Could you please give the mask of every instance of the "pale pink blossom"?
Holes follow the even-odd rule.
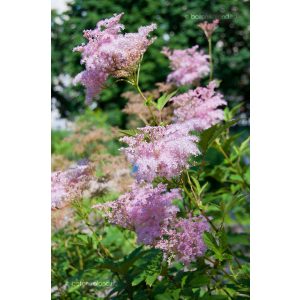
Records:
[[[160,184],[155,187],[149,184],[137,185],[139,184],[134,184],[129,192],[121,196],[118,200],[94,206],[104,211],[110,223],[115,224],[127,229],[134,230],[137,234],[137,239],[138,243],[148,244],[152,244],[156,239],[160,237],[163,229],[165,227],[175,218],[178,210],[177,206],[173,205],[171,201],[182,198],[178,189],[167,190],[165,185]]]
[[[202,23],[198,24],[198,25],[204,32],[207,38],[210,39],[218,24],[219,24],[219,20],[217,19],[216,19],[211,23],[209,23],[206,21]]]
[[[165,253],[165,258],[178,260],[187,265],[194,261],[199,257],[203,256],[206,251],[206,246],[203,240],[203,233],[209,230],[209,226],[206,220],[201,217],[191,217],[187,219],[179,218],[174,223],[169,226],[164,228],[161,239],[159,239],[155,245],[155,247],[160,249]]]
[[[226,105],[226,101],[223,99],[223,95],[215,91],[216,86],[216,82],[212,80],[207,87],[198,87],[183,94],[174,97],[170,99],[174,106],[174,121],[179,124],[187,126],[191,129],[201,131],[206,129],[219,122],[224,119],[224,114],[223,110],[218,107]]]
[[[166,81],[171,82],[178,86],[190,84],[194,83],[210,73],[208,57],[203,51],[198,51],[198,45],[188,49],[180,50],[174,50],[172,51],[165,47],[162,52],[164,54],[169,58],[172,71],[168,76]]]
[[[102,89],[105,81],[110,75],[116,78],[128,78],[133,76],[143,55],[147,49],[153,42],[155,38],[148,38],[150,32],[156,28],[155,23],[148,26],[140,27],[136,33],[130,33],[122,34],[121,31],[125,26],[119,23],[123,13],[98,22],[96,29],[84,31],[84,36],[88,41],[87,43],[77,47],[73,50],[82,53],[81,63],[85,65],[86,70],[76,78],[75,83],[79,82],[85,86],[87,91],[87,102],[90,102]]]
[[[143,128],[139,128],[139,134],[130,137],[126,136],[120,139],[129,146],[121,149],[131,164],[133,165],[135,174],[138,181],[143,181],[151,182],[157,177],[163,177],[170,179],[175,176],[178,176],[185,169],[189,167],[188,161],[191,156],[200,154],[196,144],[199,139],[195,136],[188,133],[192,129],[188,126],[183,126],[180,124],[173,124],[166,126],[157,126],[155,127],[147,126]]]
[[[57,209],[62,208],[68,205],[72,201],[82,196],[82,192],[87,188],[90,181],[92,177],[92,166],[85,164],[83,165],[77,165],[72,167],[65,171],[59,171],[51,173],[51,209]]]
[[[108,74],[103,72],[103,71],[96,69],[91,69],[80,72],[74,79],[74,84],[81,83],[86,89],[86,103],[89,104],[92,102],[93,98],[99,94],[103,88],[108,76]]]

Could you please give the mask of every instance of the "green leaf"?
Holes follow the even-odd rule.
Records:
[[[224,295],[205,295],[200,299],[203,300],[228,300],[228,297]]]
[[[78,234],[77,237],[78,238],[84,242],[87,243],[89,242],[89,238],[88,240],[89,236],[88,235],[82,234]]]
[[[201,195],[208,185],[208,182],[206,182],[202,187],[200,191],[200,195]]]
[[[204,232],[203,235],[203,239],[208,248],[214,252],[218,250],[218,246],[213,236],[210,232]]]
[[[197,288],[206,285],[210,282],[210,278],[206,275],[199,273],[203,270],[199,271],[193,272],[190,273],[186,282],[185,286],[191,288]]]
[[[221,248],[223,252],[227,250],[228,246],[227,237],[227,235],[224,229],[223,229],[218,233],[220,248]]]
[[[161,250],[155,249],[150,249],[143,258],[143,261],[139,268],[141,272],[137,274],[132,282],[132,286],[138,285],[140,283],[145,280],[146,284],[150,286],[154,283],[158,276],[160,275],[162,267],[162,261],[163,255]]]
[[[144,251],[142,246],[139,247],[133,251],[121,261],[118,265],[119,268],[121,273],[125,274],[128,270],[136,261],[137,260],[143,256],[146,252]]]
[[[176,94],[177,90],[173,91],[172,93],[168,94],[166,93],[161,96],[157,101],[156,108],[160,111],[161,111],[170,99]]]
[[[246,140],[242,142],[240,148],[239,149],[241,153],[246,150],[247,150],[249,143],[250,139],[250,135]]]
[[[159,273],[154,273],[150,275],[147,275],[146,277],[146,281],[145,279],[147,286],[148,284],[151,288],[152,285],[155,281],[159,275]]]
[[[239,111],[244,104],[243,102],[242,102],[238,104],[231,109],[231,111],[227,106],[224,110],[224,120],[227,121],[228,121],[235,117],[235,116]]]
[[[195,185],[198,197],[201,193],[201,187],[199,181],[192,175],[191,174],[191,178]]]
[[[134,136],[140,133],[140,131],[136,129],[130,129],[126,130],[120,130],[118,131],[124,135],[129,136]]]
[[[233,107],[230,111],[232,117],[234,117],[240,109],[244,104],[242,101],[241,103],[240,103]]]
[[[111,259],[106,258],[100,259],[98,261],[99,263],[98,268],[103,269],[109,269],[114,272],[121,274],[125,274],[128,270],[136,261],[138,259],[144,255],[145,251],[142,250],[142,246],[138,248],[137,248],[122,260],[116,262]]]
[[[100,259],[96,261],[99,262],[99,265],[95,267],[98,267],[100,269],[108,269],[112,271],[113,272],[119,272],[119,267],[112,261],[114,260],[103,258],[105,259]]]
[[[230,234],[228,237],[228,243],[232,245],[244,245],[249,246],[250,242],[250,239],[249,234],[244,234],[244,233],[242,234]]]
[[[222,249],[220,249],[215,239],[211,233],[209,232],[204,232],[203,235],[203,239],[208,248],[212,251],[213,251],[215,256],[218,260],[222,261],[224,260],[223,253]]]
[[[145,277],[145,274],[143,273],[141,273],[137,275],[132,282],[132,286],[136,286],[137,285],[143,281],[144,281]]]
[[[227,203],[225,209],[225,213],[227,213],[232,209],[235,207],[239,207],[240,206],[247,201],[248,194],[244,194],[240,193],[239,194],[233,195],[232,200]]]
[[[155,106],[156,106],[156,104],[153,100],[153,96],[152,95],[148,97],[147,96],[146,102],[145,100],[144,105],[148,106],[152,106],[150,105]]]
[[[205,130],[199,134],[200,138],[199,145],[201,151],[204,155],[206,153],[208,149],[215,140],[225,131],[232,126],[238,122],[238,120],[233,120],[224,124],[217,124]]]

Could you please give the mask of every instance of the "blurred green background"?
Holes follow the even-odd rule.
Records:
[[[192,1],[182,0],[166,1],[138,0],[116,1],[104,0],[76,0],[67,3],[67,9],[62,12],[52,9],[52,80],[51,84],[52,100],[62,117],[72,120],[86,109],[84,102],[85,97],[83,86],[73,86],[72,80],[76,74],[83,70],[84,66],[80,65],[80,54],[72,52],[73,48],[85,41],[81,34],[84,29],[92,29],[100,19],[109,17],[116,13],[124,12],[125,14],[122,19],[126,32],[136,31],[139,26],[157,23],[158,29],[153,33],[158,37],[148,50],[144,58],[141,73],[141,87],[145,90],[153,88],[155,83],[164,81],[170,71],[168,59],[161,52],[162,47],[167,46],[172,49],[182,49],[198,45],[207,52],[207,42],[204,35],[196,25],[204,20],[211,21],[216,18],[220,18],[220,25],[213,36],[215,67],[215,77],[222,80],[220,89],[231,107],[242,101],[244,104],[241,110],[240,117],[244,120],[241,125],[248,125],[249,113],[249,1],[233,0],[216,1],[210,0]],[[96,100],[94,106],[103,109],[107,114],[107,122],[111,125],[125,126],[128,118],[121,111],[127,101],[120,95],[129,88],[126,84],[110,80],[108,89],[104,90]],[[204,79],[203,84],[208,82]]]

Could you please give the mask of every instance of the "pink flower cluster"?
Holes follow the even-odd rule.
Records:
[[[206,220],[199,217],[191,217],[187,219],[181,218],[177,220],[170,226],[166,228],[163,233],[164,238],[160,239],[156,244],[155,247],[160,249],[164,251],[166,257],[175,257],[175,259],[180,261],[186,265],[190,264],[191,262],[196,260],[196,258],[204,255],[206,250],[206,246],[202,238],[202,233],[209,230],[209,226]]]
[[[176,218],[176,214],[180,210],[171,202],[176,199],[181,199],[181,195],[179,189],[173,189],[167,192],[166,185],[160,183],[158,186],[154,187],[150,184],[144,184],[142,185],[134,184],[129,192],[121,196],[118,200],[94,206],[94,207],[104,211],[110,223],[115,224],[127,229],[134,230],[137,235],[137,242],[153,246],[163,251],[166,258],[175,258],[186,265],[193,261],[198,257],[204,255],[206,248],[202,238],[203,232],[209,230],[208,223],[200,217],[191,217],[187,219],[180,218]]]
[[[133,137],[125,136],[119,140],[128,144],[128,148],[121,148],[129,161],[134,167],[136,174],[137,181],[143,181],[151,182],[157,177],[164,177],[169,179],[180,174],[183,169],[188,167],[188,160],[190,156],[200,154],[196,144],[198,140],[197,137],[189,134],[190,128],[187,126],[183,126],[180,124],[172,124],[165,127],[161,126],[154,126],[156,127],[147,126],[143,128],[139,128],[139,133]]]
[[[95,96],[100,92],[109,75],[118,78],[127,78],[133,75],[144,53],[153,42],[155,38],[148,39],[148,34],[156,28],[156,24],[152,24],[148,26],[140,27],[137,33],[131,33],[121,34],[120,31],[124,29],[124,25],[119,23],[123,13],[115,15],[111,18],[99,21],[95,30],[84,30],[84,36],[89,42],[73,49],[82,54],[81,64],[85,64],[86,70],[78,74],[74,80],[74,83],[80,83],[86,87],[86,100],[89,104]]]
[[[219,20],[217,19],[216,19],[211,23],[209,23],[206,21],[202,23],[198,24],[198,25],[204,32],[207,38],[210,39],[218,24],[219,24]]]
[[[167,48],[164,48],[162,52],[164,54],[168,57],[171,63],[171,68],[173,71],[168,75],[167,80],[168,82],[172,82],[179,86],[184,85],[191,84],[209,74],[209,62],[208,60],[209,56],[205,55],[203,51],[197,51],[198,45],[188,49],[182,50],[175,50],[171,51]]]
[[[161,236],[163,228],[165,228],[176,216],[178,209],[172,202],[174,199],[178,199],[182,198],[178,189],[174,189],[168,192],[165,185],[161,184],[154,188],[151,184],[145,184],[141,186],[134,184],[131,189],[131,191],[121,196],[118,200],[95,206],[97,208],[104,210],[109,221],[122,227],[136,231],[138,239],[138,243],[148,244],[148,245],[152,244],[155,240]]]
[[[193,90],[189,90],[189,91],[185,93],[172,98],[171,99],[175,108],[174,113],[174,122],[185,125],[194,130],[204,130],[224,119],[224,113],[222,109],[218,109],[218,107],[227,104],[223,98],[222,94],[215,92],[216,82],[212,80],[207,87],[199,87]]]
[[[51,177],[51,209],[57,209],[62,208],[66,206],[73,200],[81,196],[83,191],[86,189],[92,177],[92,167],[88,165],[77,165],[65,171],[52,172]]]
[[[114,201],[94,206],[102,210],[111,223],[136,232],[138,243],[142,243],[162,250],[168,259],[176,259],[187,265],[204,255],[206,247],[202,236],[204,232],[209,230],[209,225],[204,218],[190,216],[186,219],[177,217],[178,207],[172,202],[177,199],[182,200],[180,189],[173,189],[169,190],[167,185],[160,183],[155,187],[151,183],[158,177],[170,179],[181,174],[183,170],[189,167],[189,160],[191,156],[199,155],[200,151],[197,146],[198,138],[189,132],[193,130],[202,131],[224,119],[224,113],[219,107],[226,104],[222,94],[215,91],[216,82],[212,80],[207,87],[199,87],[170,99],[174,113],[174,124],[163,126],[147,126],[139,129],[134,136],[125,136],[119,140],[128,145],[121,150],[133,166],[133,172],[136,177],[136,182],[131,186],[131,190]],[[149,34],[156,28],[155,24],[139,28],[137,33],[121,33],[125,26],[119,23],[123,13],[100,21],[95,29],[83,31],[88,43],[75,48],[82,56],[81,63],[85,65],[85,70],[76,76],[74,82],[83,84],[86,89],[86,100],[89,104],[95,96],[100,93],[109,76],[126,79],[131,83],[135,82],[137,76],[136,71],[144,53],[153,42],[155,38],[149,38]],[[164,48],[162,52],[169,58],[172,71],[168,76],[167,81],[178,86],[190,84],[195,84],[210,72],[209,56],[198,50],[198,46],[183,50],[171,50]],[[78,166],[63,172],[52,173],[52,208],[59,208],[67,205],[71,200],[80,196],[86,187],[91,175],[91,170],[89,166]],[[211,23],[204,22],[198,25],[210,39],[219,21],[215,20]]]

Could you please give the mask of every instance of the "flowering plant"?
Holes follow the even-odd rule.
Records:
[[[248,139],[242,140],[240,134],[233,135],[230,128],[238,123],[235,115],[241,105],[228,109],[225,97],[217,90],[221,82],[213,78],[212,35],[220,21],[199,24],[208,40],[209,50],[207,54],[197,46],[183,50],[163,48],[162,53],[169,58],[172,71],[166,79],[165,92],[161,95],[162,88],[156,93],[144,93],[140,86],[141,67],[144,54],[156,39],[148,35],[157,28],[155,24],[139,28],[137,33],[121,33],[125,26],[120,23],[123,13],[98,22],[96,29],[83,31],[88,43],[73,49],[80,52],[86,69],[75,78],[75,83],[80,83],[86,87],[86,103],[91,103],[94,97],[104,89],[106,80],[110,76],[127,83],[135,89],[135,103],[139,102],[148,112],[141,120],[144,126],[119,131],[121,146],[120,151],[131,166],[131,176],[133,183],[120,195],[111,178],[98,174],[93,178],[99,183],[101,177],[102,194],[90,193],[86,200],[83,193],[91,191],[92,171],[99,168],[99,156],[93,156],[93,161],[52,175],[52,208],[56,210],[68,206],[74,210],[73,234],[70,239],[76,245],[76,253],[67,259],[78,262],[80,272],[66,270],[75,276],[97,278],[96,271],[102,270],[105,277],[112,281],[115,285],[100,292],[95,288],[77,292],[82,296],[92,295],[106,299],[138,299],[143,297],[149,299],[236,299],[249,298],[248,222],[240,223],[241,215],[249,215],[248,200],[249,196]],[[55,293],[62,298],[74,292],[64,286],[55,272]],[[97,134],[90,134],[88,139],[101,137],[103,131],[97,129]],[[183,86],[190,89],[182,94],[176,89]],[[115,246],[119,235],[124,244]],[[58,270],[59,258],[54,262],[54,270]],[[206,85],[201,84],[208,74],[210,78]],[[114,165],[112,174],[117,174],[118,165]],[[139,116],[138,110],[126,108]],[[211,158],[214,154],[217,158],[218,164]]]

